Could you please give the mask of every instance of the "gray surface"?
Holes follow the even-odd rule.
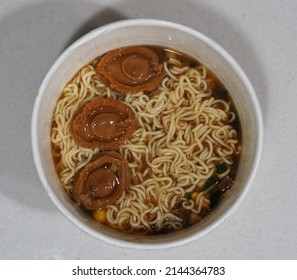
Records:
[[[80,1],[76,0],[68,1],[20,1],[0,0],[0,137],[1,141],[0,150],[0,259],[146,259],[150,258],[169,259],[297,259],[296,187],[297,151],[296,147],[297,135],[296,131],[297,77],[297,4],[296,0],[280,1],[257,0],[243,1],[234,0],[214,1],[174,0]],[[90,237],[70,223],[55,207],[45,193],[36,173],[31,153],[30,132],[31,114],[35,95],[46,72],[62,50],[76,39],[90,30],[103,24],[126,18],[158,18],[177,22],[193,27],[215,40],[230,52],[247,73],[256,90],[263,110],[265,129],[264,149],[260,166],[252,188],[237,211],[220,226],[209,234],[201,239],[184,246],[160,251],[138,251],[119,248],[105,244]]]

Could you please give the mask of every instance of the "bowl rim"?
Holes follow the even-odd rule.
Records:
[[[41,83],[36,97],[34,102],[31,120],[31,145],[35,166],[42,185],[48,195],[57,208],[62,212],[64,216],[74,224],[81,230],[93,237],[104,242],[126,248],[141,249],[162,249],[180,246],[198,239],[217,227],[227,219],[237,208],[242,201],[255,177],[261,159],[263,140],[263,117],[258,99],[254,89],[249,79],[241,67],[229,53],[221,46],[213,40],[199,31],[184,25],[170,21],[144,18],[145,19],[130,19],[122,20],[107,24],[94,29],[84,35],[75,41],[64,50],[57,58],[49,69]],[[209,47],[222,56],[237,74],[239,78],[246,88],[250,99],[254,107],[257,133],[256,144],[256,148],[251,167],[251,171],[244,186],[236,200],[229,208],[225,210],[219,218],[198,232],[182,238],[168,241],[151,243],[143,243],[126,240],[122,240],[108,236],[88,226],[74,216],[71,212],[57,197],[53,191],[46,177],[42,164],[40,143],[38,141],[38,130],[37,122],[43,94],[46,87],[52,76],[63,61],[71,52],[71,50],[76,48],[85,42],[93,39],[102,33],[112,30],[130,26],[159,26],[172,28],[189,34],[202,41]]]

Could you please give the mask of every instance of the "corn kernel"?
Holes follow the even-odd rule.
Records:
[[[102,209],[100,210],[98,210],[94,211],[93,216],[95,219],[96,220],[101,223],[105,223],[106,221],[106,211]]]
[[[208,209],[209,208],[209,204],[204,198],[202,204],[202,209]]]
[[[197,198],[198,194],[197,192],[193,192],[192,194],[192,198],[193,200]]]

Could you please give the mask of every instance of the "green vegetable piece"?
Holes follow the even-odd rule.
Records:
[[[204,191],[211,187],[219,182],[219,177],[215,175],[207,179],[203,186],[202,185],[201,191]]]
[[[192,194],[190,192],[186,192],[184,196],[187,200],[193,199],[192,198]]]
[[[218,188],[216,187],[214,187],[210,192],[210,208],[213,208],[217,206],[219,202],[222,195],[222,194]]]
[[[226,162],[222,163],[218,165],[217,164],[216,171],[218,174],[224,174],[222,173],[226,172],[227,168],[228,168],[226,163],[224,163]]]

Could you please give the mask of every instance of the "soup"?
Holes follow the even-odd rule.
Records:
[[[216,207],[226,193],[232,191],[241,150],[241,132],[239,119],[230,95],[223,85],[209,69],[198,61],[178,51],[158,46],[134,46],[113,50],[92,61],[77,72],[75,76],[64,87],[54,110],[50,137],[54,165],[62,187],[79,206],[101,224],[123,231],[138,234],[160,234],[182,229],[197,223]]]

